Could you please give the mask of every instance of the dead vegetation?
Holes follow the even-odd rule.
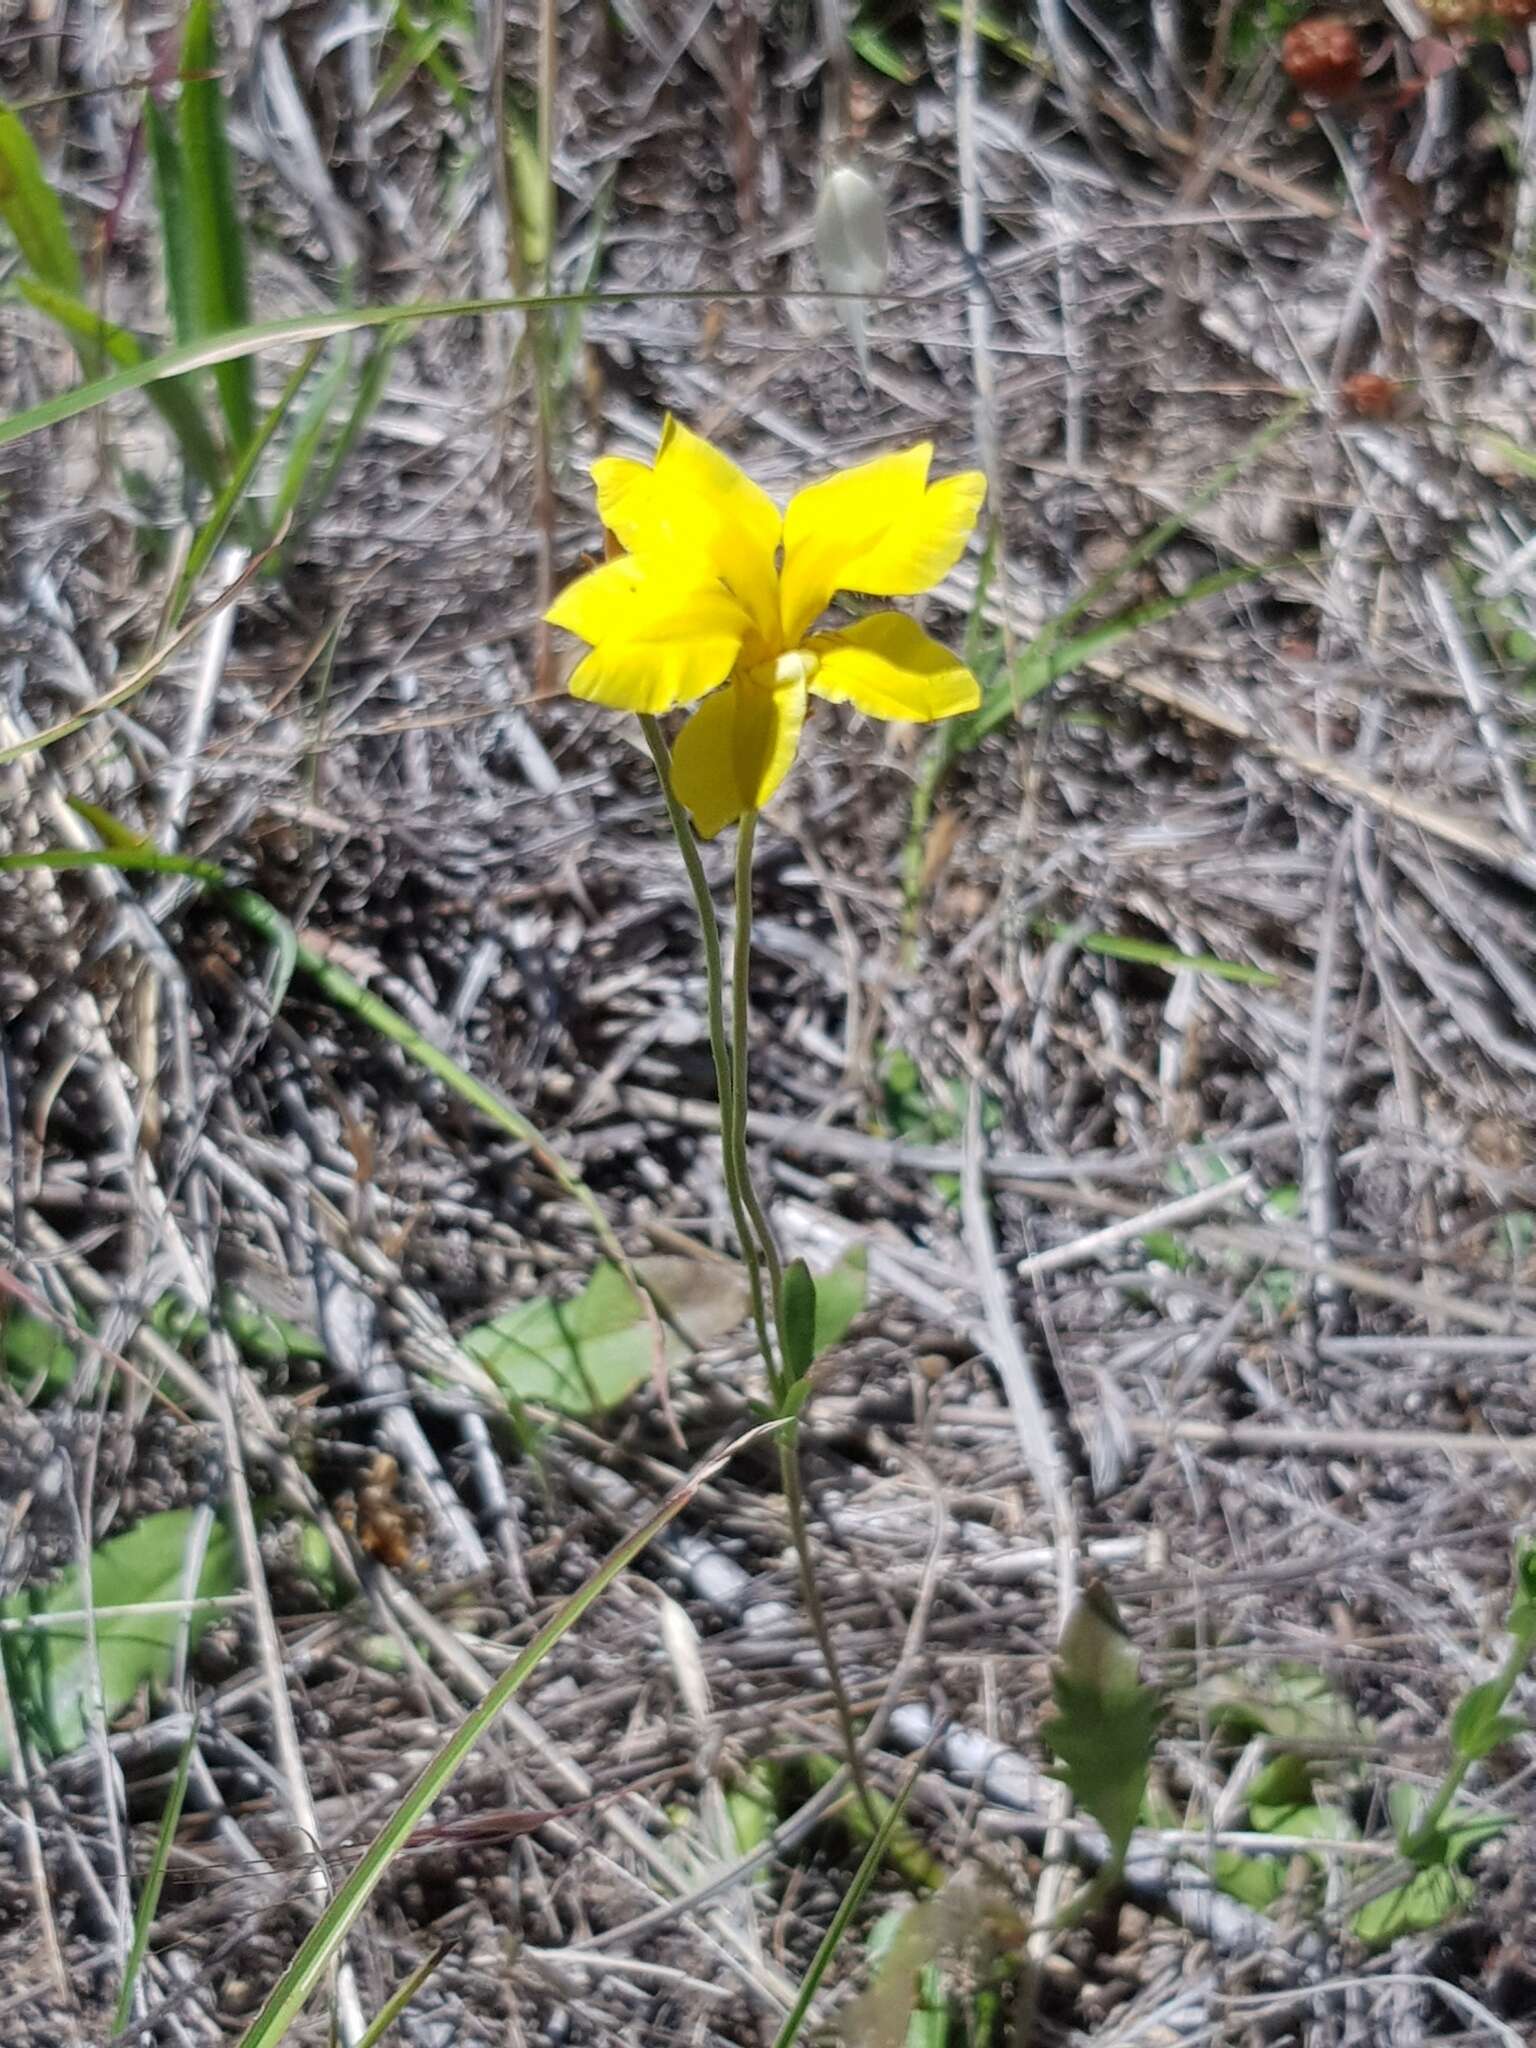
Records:
[[[1367,50],[1361,104],[1297,111],[1259,8],[1040,4],[997,37],[966,8],[880,15],[906,84],[826,41],[837,10],[569,8],[558,21],[555,283],[592,285],[543,436],[526,326],[511,313],[413,324],[335,490],[275,577],[256,578],[131,703],[0,769],[9,850],[87,843],[77,799],[248,884],[330,962],[538,1124],[577,1171],[630,1254],[728,1249],[693,919],[644,758],[609,716],[540,692],[539,593],[597,546],[581,465],[601,448],[643,453],[668,408],[726,445],[771,490],[917,437],[994,469],[995,552],[957,571],[939,605],[999,673],[1159,522],[1183,516],[1074,630],[1147,606],[952,764],[920,847],[916,921],[901,886],[921,737],[825,717],[759,843],[754,1139],[787,1244],[819,1261],[867,1245],[871,1300],[810,1408],[807,1474],[832,1623],[885,1792],[926,1752],[904,1824],[917,1851],[1021,1917],[1045,1914],[1094,1843],[1041,1772],[1051,1652],[1076,1586],[1101,1579],[1169,1701],[1151,1828],[1125,1896],[1034,1963],[1039,2041],[1520,2042],[1536,2021],[1528,1737],[1500,1747],[1469,1788],[1511,1826],[1476,1852],[1472,1896],[1441,1925],[1369,1954],[1350,1916],[1393,1867],[1385,1787],[1438,1781],[1455,1700],[1492,1671],[1533,1461],[1536,947],[1532,945],[1533,341],[1530,43],[1426,43],[1411,4],[1350,10]],[[236,2040],[325,1897],[324,1849],[358,1842],[537,1623],[693,1461],[747,1419],[758,1388],[744,1346],[716,1345],[673,1377],[679,1445],[650,1394],[527,1444],[455,1341],[521,1299],[576,1291],[598,1255],[588,1216],[536,1152],[474,1111],[193,881],[103,869],[3,877],[5,1224],[13,1305],[94,1320],[68,1394],[0,1405],[5,1590],[37,1582],[154,1510],[219,1505],[258,1576],[214,1623],[169,1696],[7,1787],[0,1911],[8,2042],[107,2039],[141,1870],[196,1706],[190,1787],[132,2039]],[[455,1785],[447,1817],[509,1812],[502,1838],[424,1842],[394,1870],[333,1989],[343,2039],[441,1942],[453,1949],[397,2028],[411,2044],[771,2041],[858,1859],[814,1774],[836,1733],[800,1611],[769,1459],[748,1452],[565,1642]],[[506,293],[509,234],[485,109],[496,64],[534,104],[539,22],[514,7],[500,48],[478,13],[230,3],[223,46],[259,314]],[[135,396],[3,448],[4,745],[93,703],[153,648],[182,528],[164,430]],[[64,1],[11,16],[0,65],[75,218],[97,224],[112,317],[164,334],[135,122],[175,23]],[[1346,1720],[1304,1731],[1364,1841],[1298,1858],[1268,1914],[1210,1885],[1212,1850],[1245,1850],[1245,1737],[1212,1708],[1222,1684],[1267,1696],[1299,1669],[1325,1679]],[[889,205],[892,287],[870,316],[868,383],[814,278],[810,209],[837,98]],[[13,415],[75,374],[49,323],[11,296],[0,313],[0,398]],[[316,1336],[320,1358],[241,1347],[228,1290]],[[766,1762],[769,1845],[743,1852],[725,1803]],[[146,1320],[168,1289],[214,1312],[190,1350]],[[1015,2024],[1023,1933],[998,1925],[1001,2041]],[[818,2014],[867,1978],[866,1914]],[[1258,459],[1219,474],[1295,393],[1306,401]],[[963,2004],[995,1969],[977,1946],[954,1965]],[[240,572],[233,538],[202,595]],[[261,365],[269,403],[294,354]]]

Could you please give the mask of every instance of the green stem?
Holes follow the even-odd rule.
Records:
[[[743,1186],[738,1153],[732,1141],[736,1127],[738,1090],[726,1033],[724,1009],[724,965],[716,911],[692,826],[673,788],[670,751],[658,719],[642,713],[639,719],[654,763],[672,829],[691,886],[704,947],[707,991],[707,1025],[716,1077],[721,1126],[723,1165],[728,1201],[748,1278],[754,1327],[775,1403],[780,1397],[779,1373],[769,1333],[768,1311],[763,1291],[759,1248]]]
[[[747,1137],[750,1001],[750,972],[753,911],[752,860],[758,812],[748,810],[739,822],[735,879],[733,966],[731,1012],[733,1076],[738,1077],[732,1106],[730,1148],[735,1151],[737,1176],[768,1269],[774,1320],[782,1339],[782,1300],[783,1266],[772,1227],[756,1190],[747,1149]]]
[[[1400,1843],[1404,1854],[1412,1861],[1430,1849],[1441,1821],[1452,1804],[1476,1758],[1469,1755],[1456,1755],[1436,1791],[1410,1834]],[[1488,1712],[1495,1715],[1503,1710],[1526,1668],[1536,1643],[1531,1631],[1516,1628],[1510,1648],[1492,1683],[1493,1689],[1488,1702]]]
[[[736,879],[732,1044],[726,1044],[723,959],[715,908],[691,823],[673,788],[670,751],[658,719],[641,713],[640,721],[653,759],[669,817],[694,896],[705,952],[709,1036],[716,1070],[725,1181],[733,1219],[749,1275],[754,1324],[774,1406],[781,1407],[789,1390],[769,1337],[760,1262],[766,1260],[771,1280],[774,1331],[784,1358],[782,1266],[772,1231],[754,1184],[746,1144],[746,1117],[750,1010],[749,987],[752,898],[752,856],[757,813],[745,812],[739,827]],[[798,1418],[788,1421],[779,1435],[781,1481],[807,1616],[832,1689],[841,1737],[854,1785],[871,1826],[879,1824],[859,1753],[856,1725],[817,1585],[798,1457]]]
[[[879,1815],[864,1771],[856,1725],[820,1594],[805,1509],[799,1454],[799,1416],[787,1422],[778,1439],[781,1482],[792,1545],[796,1555],[802,1597],[811,1629],[830,1682],[845,1760],[869,1826],[878,1827]]]
[[[774,1322],[782,1361],[791,1356],[785,1337],[782,1263],[770,1222],[755,1185],[747,1142],[748,1077],[750,1069],[750,976],[753,909],[753,854],[758,812],[748,809],[739,821],[735,878],[732,1001],[732,1066],[734,1089],[730,1118],[723,1122],[727,1156],[733,1159],[735,1176],[769,1270]],[[781,1483],[807,1616],[831,1685],[843,1747],[860,1803],[873,1827],[878,1814],[863,1771],[855,1722],[820,1595],[805,1508],[799,1457],[799,1421],[796,1415],[779,1438]],[[787,1369],[781,1366],[779,1397],[788,1392]]]

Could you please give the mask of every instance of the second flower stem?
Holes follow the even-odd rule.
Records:
[[[733,961],[731,1004],[732,1056],[734,1095],[727,1146],[735,1152],[737,1177],[767,1266],[775,1327],[782,1337],[782,1302],[783,1268],[771,1223],[761,1203],[751,1173],[747,1142],[747,1090],[744,1083],[749,1068],[750,974],[753,915],[753,858],[757,813],[748,810],[739,822],[735,872]]]
[[[640,714],[640,721],[657,773],[670,822],[692,890],[704,948],[706,972],[707,1027],[715,1071],[721,1125],[723,1168],[728,1202],[748,1279],[753,1322],[771,1390],[777,1399],[781,1379],[770,1337],[758,1245],[739,1165],[741,1154],[733,1141],[736,1129],[738,1100],[745,1101],[743,1060],[740,1090],[726,1033],[724,1010],[724,963],[714,902],[690,821],[673,788],[670,750],[660,723],[654,716]],[[777,1328],[778,1303],[775,1291],[772,1314]]]

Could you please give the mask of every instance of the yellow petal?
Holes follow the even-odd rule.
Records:
[[[653,480],[651,466],[627,458],[605,457],[593,462],[590,473],[595,485],[599,515],[604,526],[610,530],[626,548],[635,551],[641,546]]]
[[[628,632],[645,574],[641,564],[634,556],[622,555],[577,578],[563,590],[543,616],[546,622],[592,643]]]
[[[806,711],[806,690],[800,683],[771,689],[739,679],[707,700],[691,717],[678,737],[673,755],[673,785],[702,837],[711,838],[750,809],[761,809],[778,789],[794,760]]]
[[[751,624],[741,606],[719,586],[689,589],[650,575],[633,558],[622,558],[579,580],[551,610],[551,622],[582,633],[596,632],[596,644],[572,674],[569,685],[572,695],[614,708],[654,714],[700,697],[720,684],[736,664]]]
[[[819,660],[810,687],[815,694],[832,701],[847,701],[871,716],[897,721],[926,722],[977,709],[981,693],[974,677],[961,661],[900,613],[877,613],[845,629],[814,636],[805,645]]]
[[[931,443],[919,446],[866,463],[802,490],[790,502],[785,522],[781,607],[784,638],[791,646],[801,637],[839,589],[884,596],[913,595],[929,588],[953,568],[968,541],[985,495],[985,478],[976,471],[928,485]]]
[[[701,580],[717,577],[751,613],[765,647],[777,634],[776,558],[783,520],[772,500],[719,450],[669,417],[652,468],[623,458],[602,458],[592,466],[600,517],[627,550],[668,563],[677,573]]]

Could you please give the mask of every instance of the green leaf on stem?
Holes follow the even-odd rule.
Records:
[[[1481,1760],[1502,1744],[1525,1731],[1526,1724],[1519,1716],[1502,1712],[1510,1688],[1499,1680],[1489,1680],[1470,1689],[1455,1709],[1450,1726],[1451,1745],[1457,1757],[1469,1763]]]
[[[1076,1804],[1097,1819],[1110,1838],[1115,1863],[1122,1861],[1141,1811],[1162,1706],[1156,1691],[1140,1682],[1138,1655],[1125,1633],[1111,1597],[1099,1585],[1087,1587],[1063,1634],[1053,1685],[1055,1712],[1041,1730]]]
[[[815,1301],[813,1355],[819,1357],[839,1345],[866,1304],[868,1280],[867,1253],[862,1245],[854,1245],[826,1272],[814,1276]]]
[[[0,1317],[0,1353],[3,1357],[5,1378],[27,1403],[53,1400],[67,1391],[73,1380],[77,1360],[72,1346],[54,1324],[25,1309],[7,1308]]]
[[[1536,1641],[1536,1542],[1523,1540],[1517,1545],[1515,1559],[1515,1593],[1506,1624],[1511,1634],[1526,1642]]]
[[[801,1381],[810,1369],[815,1353],[817,1298],[816,1284],[804,1259],[795,1259],[783,1275],[782,1316],[782,1339],[785,1369],[791,1386]]]

